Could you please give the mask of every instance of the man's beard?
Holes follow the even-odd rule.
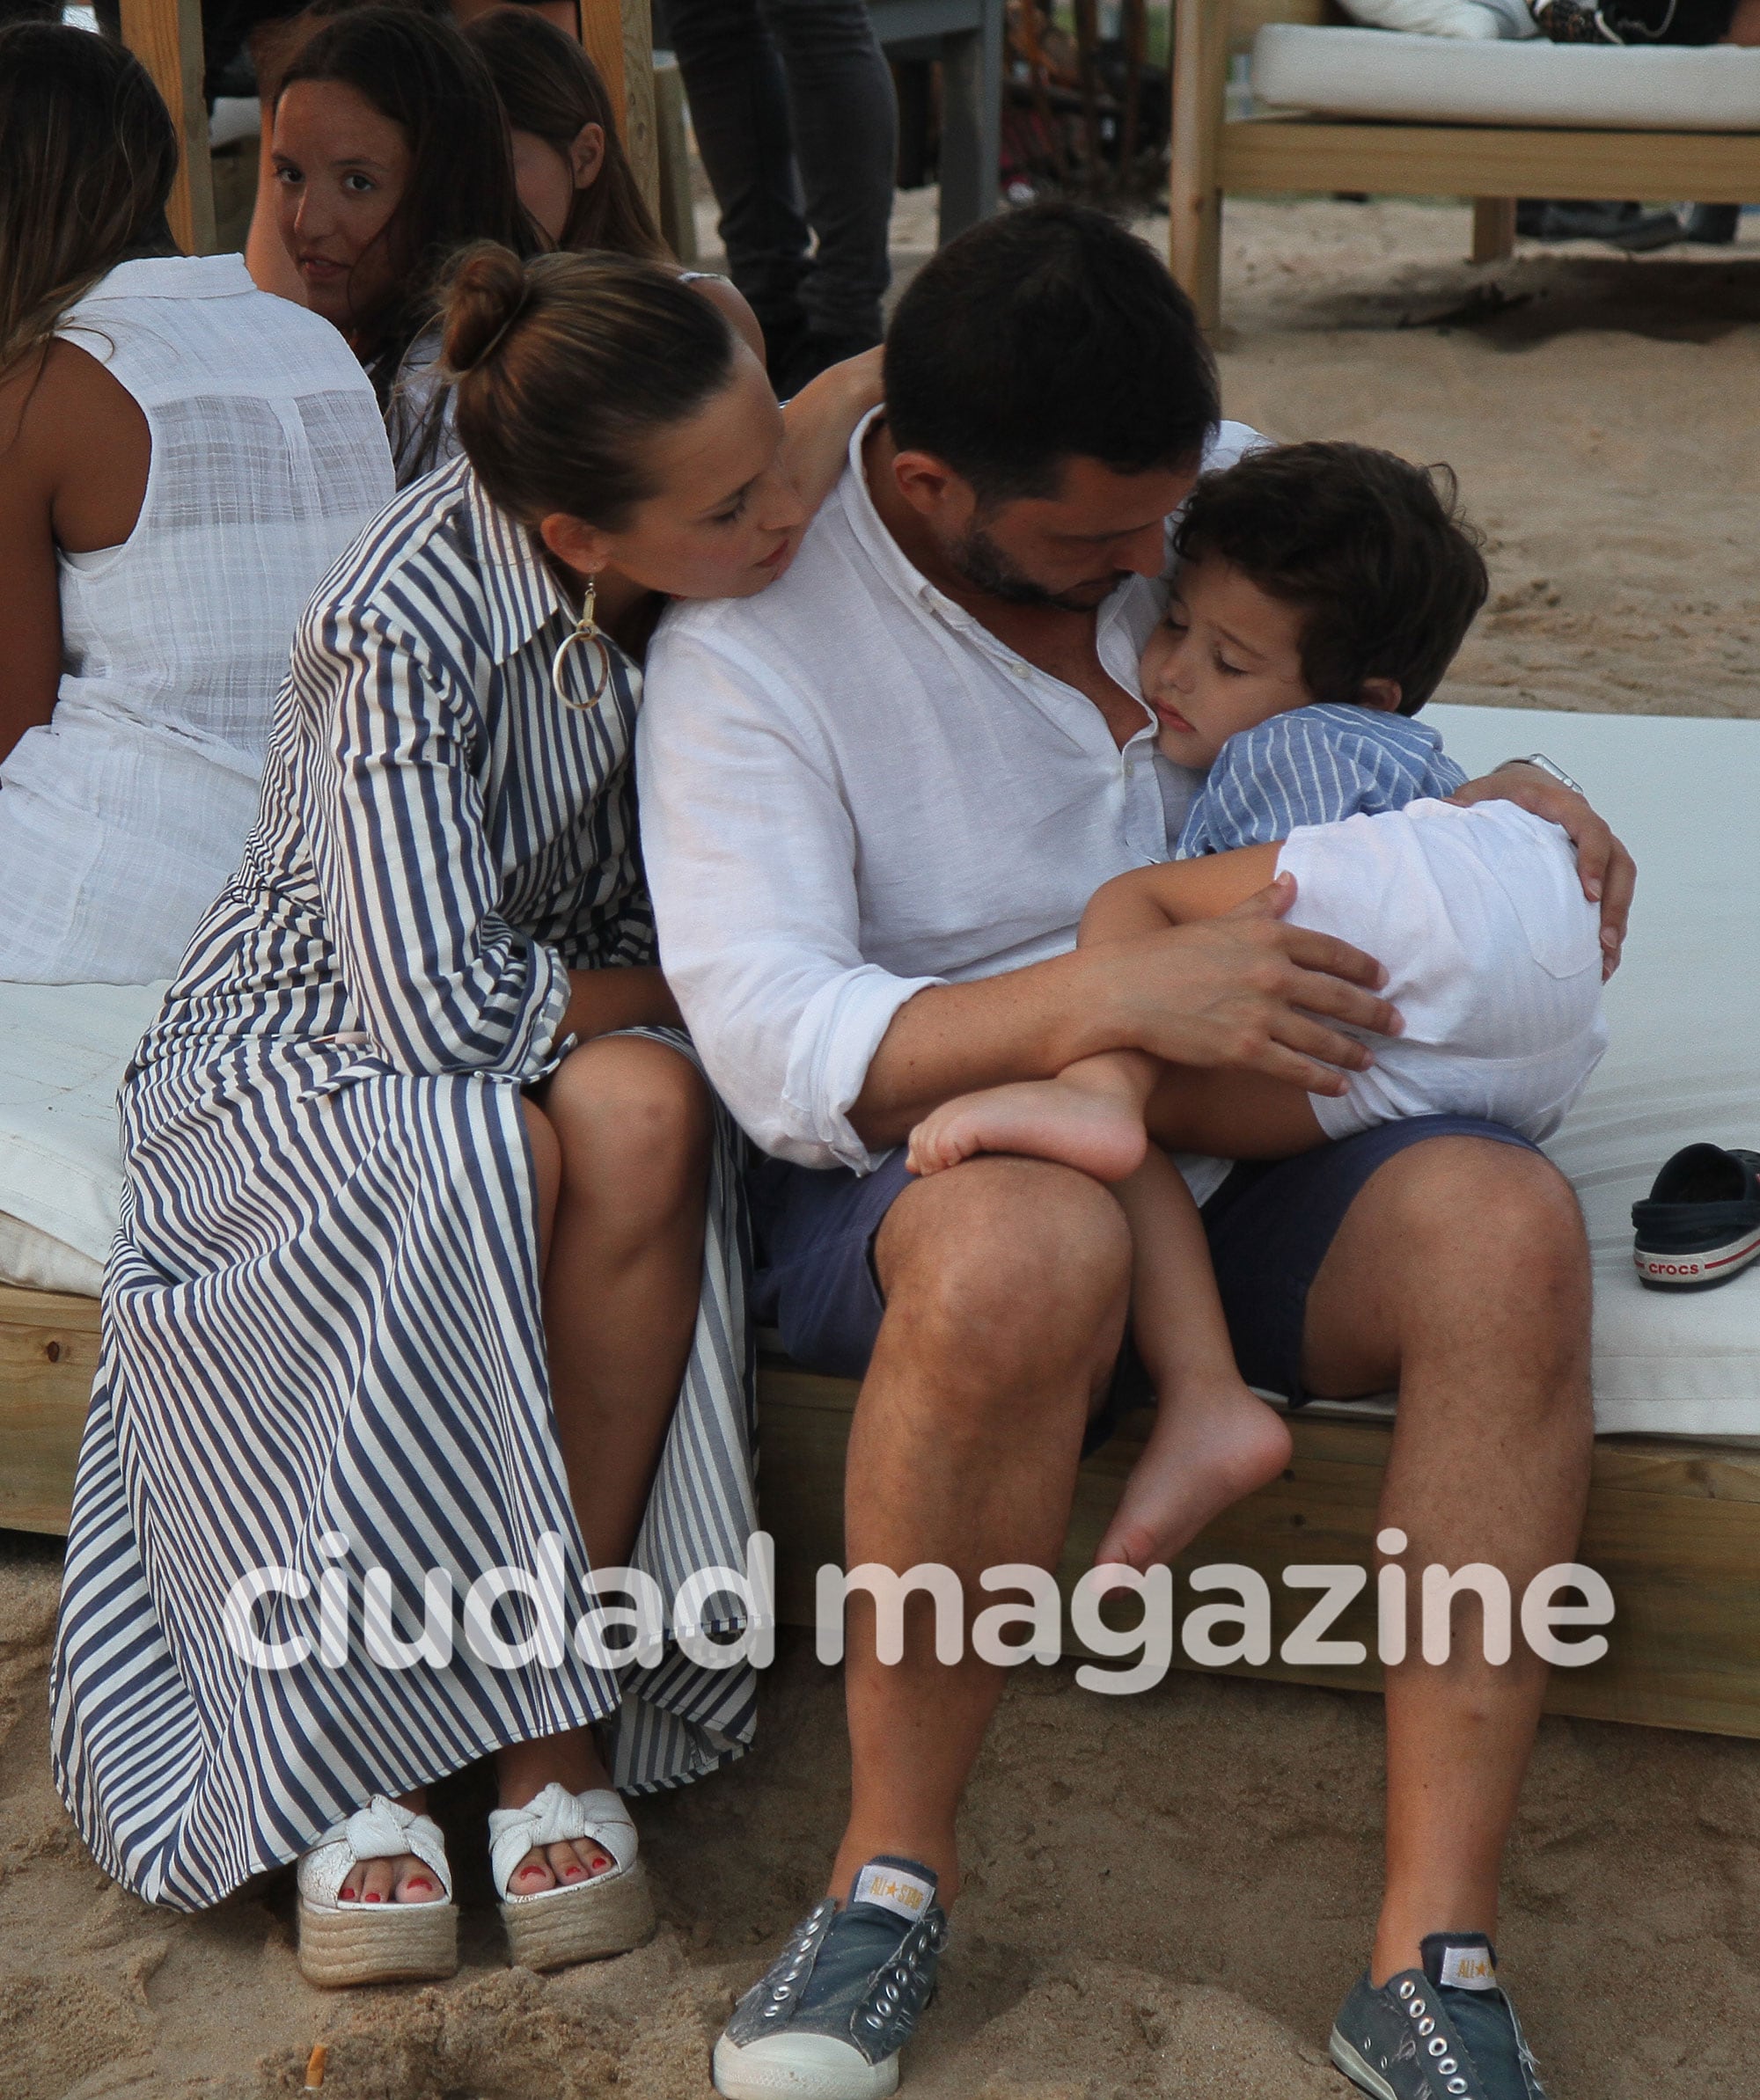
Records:
[[[989,536],[975,524],[950,551],[950,563],[967,583],[992,596],[1014,605],[1053,608],[1078,612],[1092,611],[1131,572],[1117,571],[1103,582],[1099,579],[1070,593],[1055,593],[1040,585],[1015,566]]]

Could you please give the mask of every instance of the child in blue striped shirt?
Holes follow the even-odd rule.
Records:
[[[1413,716],[1439,684],[1487,592],[1478,541],[1456,510],[1452,478],[1356,445],[1312,443],[1261,450],[1199,483],[1180,525],[1168,609],[1142,656],[1141,685],[1168,758],[1204,773],[1169,862],[1136,869],[1104,886],[1083,915],[1082,943],[1142,936],[1235,910],[1280,876],[1295,880],[1287,921],[1339,937],[1382,962],[1404,1027],[1396,1037],[1362,1037],[1375,1061],[1315,1087],[1221,1070],[1176,1069],[1134,1050],[1089,1057],[1048,1080],[993,1088],[945,1103],[912,1133],[910,1166],[928,1174],[980,1152],[1017,1152],[1063,1161],[1116,1184],[1136,1246],[1133,1332],[1161,1403],[1157,1425],[1096,1556],[1143,1568],[1175,1555],[1214,1514],[1287,1465],[1291,1444],[1283,1420],[1239,1379],[1197,1209],[1168,1151],[1235,1159],[1287,1157],[1396,1118],[1450,1113],[1501,1123],[1536,1142],[1555,1130],[1605,1049],[1598,911],[1583,896],[1566,834],[1509,802],[1449,803],[1465,777]]]

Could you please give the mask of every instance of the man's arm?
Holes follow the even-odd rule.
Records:
[[[1469,782],[1448,800],[1464,806],[1492,799],[1506,799],[1564,830],[1576,850],[1584,896],[1601,904],[1601,933],[1604,980],[1617,968],[1636,883],[1636,867],[1632,856],[1586,799],[1537,769],[1518,760],[1505,763],[1487,776]]]
[[[1222,917],[1091,947],[997,977],[922,991],[898,1009],[874,1055],[849,1120],[874,1149],[901,1141],[925,1114],[956,1094],[1013,1080],[1048,1078],[1081,1058],[1109,1050],[1137,1048],[1174,1065],[1258,1072],[1314,1092],[1334,1093],[1338,1067],[1363,1070],[1372,1060],[1364,1047],[1312,1017],[1322,1014],[1381,1034],[1398,1029],[1396,1011],[1369,989],[1385,981],[1380,964],[1340,940],[1280,924],[1296,893],[1293,880],[1281,878]]]
[[[1382,980],[1377,963],[1333,938],[1279,923],[1289,896],[1266,893],[1228,918],[1059,957],[973,983],[900,977],[864,957],[855,874],[861,849],[830,753],[818,747],[811,711],[795,703],[783,674],[706,643],[690,618],[656,639],[637,736],[643,852],[656,911],[662,964],[713,1080],[744,1128],[768,1150],[808,1164],[869,1166],[933,1107],[959,1093],[1008,1079],[1047,1077],[1083,1055],[1137,1047],[1174,1062],[1254,1070],[1309,1087],[1328,1065],[1356,1068],[1368,1061],[1360,1046],[1313,1016],[1328,1016],[1383,1033],[1398,1023],[1370,988]]]

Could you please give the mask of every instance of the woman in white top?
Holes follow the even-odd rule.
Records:
[[[300,611],[322,576],[392,493],[390,457],[372,391],[348,347],[326,321],[255,289],[238,257],[184,259],[173,249],[164,214],[178,154],[171,119],[143,68],[124,51],[77,29],[26,24],[0,33],[0,980],[142,984],[172,974],[196,923],[233,870],[254,816],[272,712]]]

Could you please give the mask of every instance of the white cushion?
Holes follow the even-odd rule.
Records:
[[[121,1166],[116,1094],[127,1063],[164,998],[165,982],[143,986],[0,984],[0,1283],[95,1296],[118,1222]]]
[[[1645,1291],[1632,1270],[1630,1209],[1671,1152],[1698,1139],[1760,1150],[1760,862],[1751,804],[1760,773],[1760,721],[1578,714],[1434,705],[1423,714],[1470,775],[1538,748],[1577,777],[1639,858],[1641,886],[1624,962],[1608,990],[1611,1047],[1582,1099],[1547,1150],[1576,1185],[1588,1221],[1595,1264],[1595,1387],[1599,1430],[1716,1437],[1760,1437],[1760,1263],[1712,1291],[1675,1295]],[[29,1226],[39,1261],[77,1255],[90,1262],[91,1292],[115,1230],[119,1178],[114,1091],[136,1042],[156,1010],[164,987],[0,985],[0,1212]],[[68,1288],[8,1270],[7,1240],[0,1229],[0,1279]]]
[[[1630,1208],[1672,1152],[1696,1140],[1760,1150],[1760,861],[1752,803],[1760,772],[1760,721],[1544,713],[1441,706],[1423,713],[1470,776],[1537,749],[1575,776],[1638,857],[1640,885],[1624,962],[1607,990],[1611,1047],[1582,1099],[1546,1150],[1575,1184],[1588,1223],[1595,1258],[1595,1387],[1599,1430],[1722,1437],[1760,1435],[1760,1264],[1712,1291],[1676,1294],[1645,1290],[1632,1268]]]
[[[1727,47],[1615,48],[1400,33],[1387,30],[1273,23],[1260,29],[1253,46],[1252,89],[1257,99],[1269,106],[1338,116],[1519,126],[1742,132],[1760,129],[1760,49]]]

